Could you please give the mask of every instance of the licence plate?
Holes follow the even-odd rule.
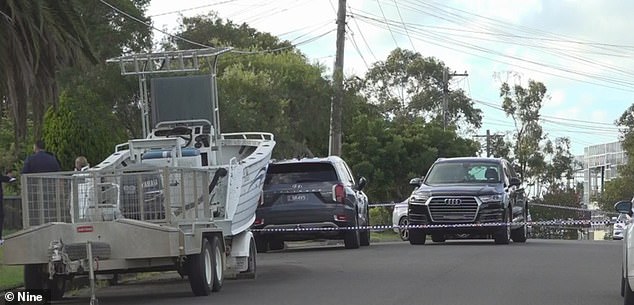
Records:
[[[306,195],[287,195],[287,202],[304,201],[307,199]]]

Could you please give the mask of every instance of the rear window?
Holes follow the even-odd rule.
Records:
[[[317,182],[338,181],[336,172],[331,163],[290,163],[288,164],[273,164],[269,165],[265,182],[265,184],[290,184],[312,182]]]

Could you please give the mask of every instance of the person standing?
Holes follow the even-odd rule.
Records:
[[[45,143],[41,140],[37,140],[33,147],[34,154],[30,155],[25,161],[22,171],[23,174],[32,173],[52,172],[61,171],[61,167],[57,158],[51,153],[45,150]]]
[[[0,247],[4,242],[2,235],[4,220],[3,196],[3,188],[2,183],[13,182],[16,180],[13,170],[9,170],[6,175],[0,175]]]
[[[74,170],[77,171],[83,171],[87,170],[90,166],[85,156],[78,156],[75,160],[75,166]]]
[[[45,150],[45,144],[41,139],[35,142],[33,147],[34,153],[26,158],[22,171],[22,174],[38,173],[45,173],[61,171],[61,167],[59,162],[55,155]],[[27,188],[28,196],[27,200],[32,201],[40,201],[39,204],[40,210],[32,210],[28,213],[32,213],[33,219],[40,219],[44,223],[54,221],[62,221],[57,217],[56,208],[57,204],[53,191],[55,188],[51,186],[45,186],[44,188],[48,193],[41,194],[43,197],[35,197],[39,190],[33,185],[27,184]],[[40,179],[39,181],[48,183],[52,180],[44,180]]]

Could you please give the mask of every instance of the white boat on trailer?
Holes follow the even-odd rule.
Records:
[[[89,275],[93,289],[91,303],[95,302],[94,275],[165,270],[175,270],[188,277],[194,295],[206,295],[221,288],[225,277],[256,277],[256,250],[252,233],[248,230],[255,219],[255,210],[261,198],[263,182],[275,142],[272,134],[263,132],[221,133],[215,75],[217,58],[229,48],[176,51],[130,55],[108,60],[119,64],[124,75],[137,75],[139,79],[144,139],[131,140],[116,147],[115,152],[95,167],[83,172],[28,174],[21,176],[23,223],[24,229],[7,237],[4,249],[4,263],[10,265],[24,265],[26,289],[50,289],[53,300],[63,297],[66,282],[77,276]],[[204,75],[148,78],[152,75],[198,71],[206,63],[210,72]],[[151,96],[147,82],[151,82]],[[155,124],[150,131],[150,121]]]

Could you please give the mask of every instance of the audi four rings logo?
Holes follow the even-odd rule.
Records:
[[[444,199],[445,204],[450,205],[460,205],[461,203],[461,199],[454,198]]]

